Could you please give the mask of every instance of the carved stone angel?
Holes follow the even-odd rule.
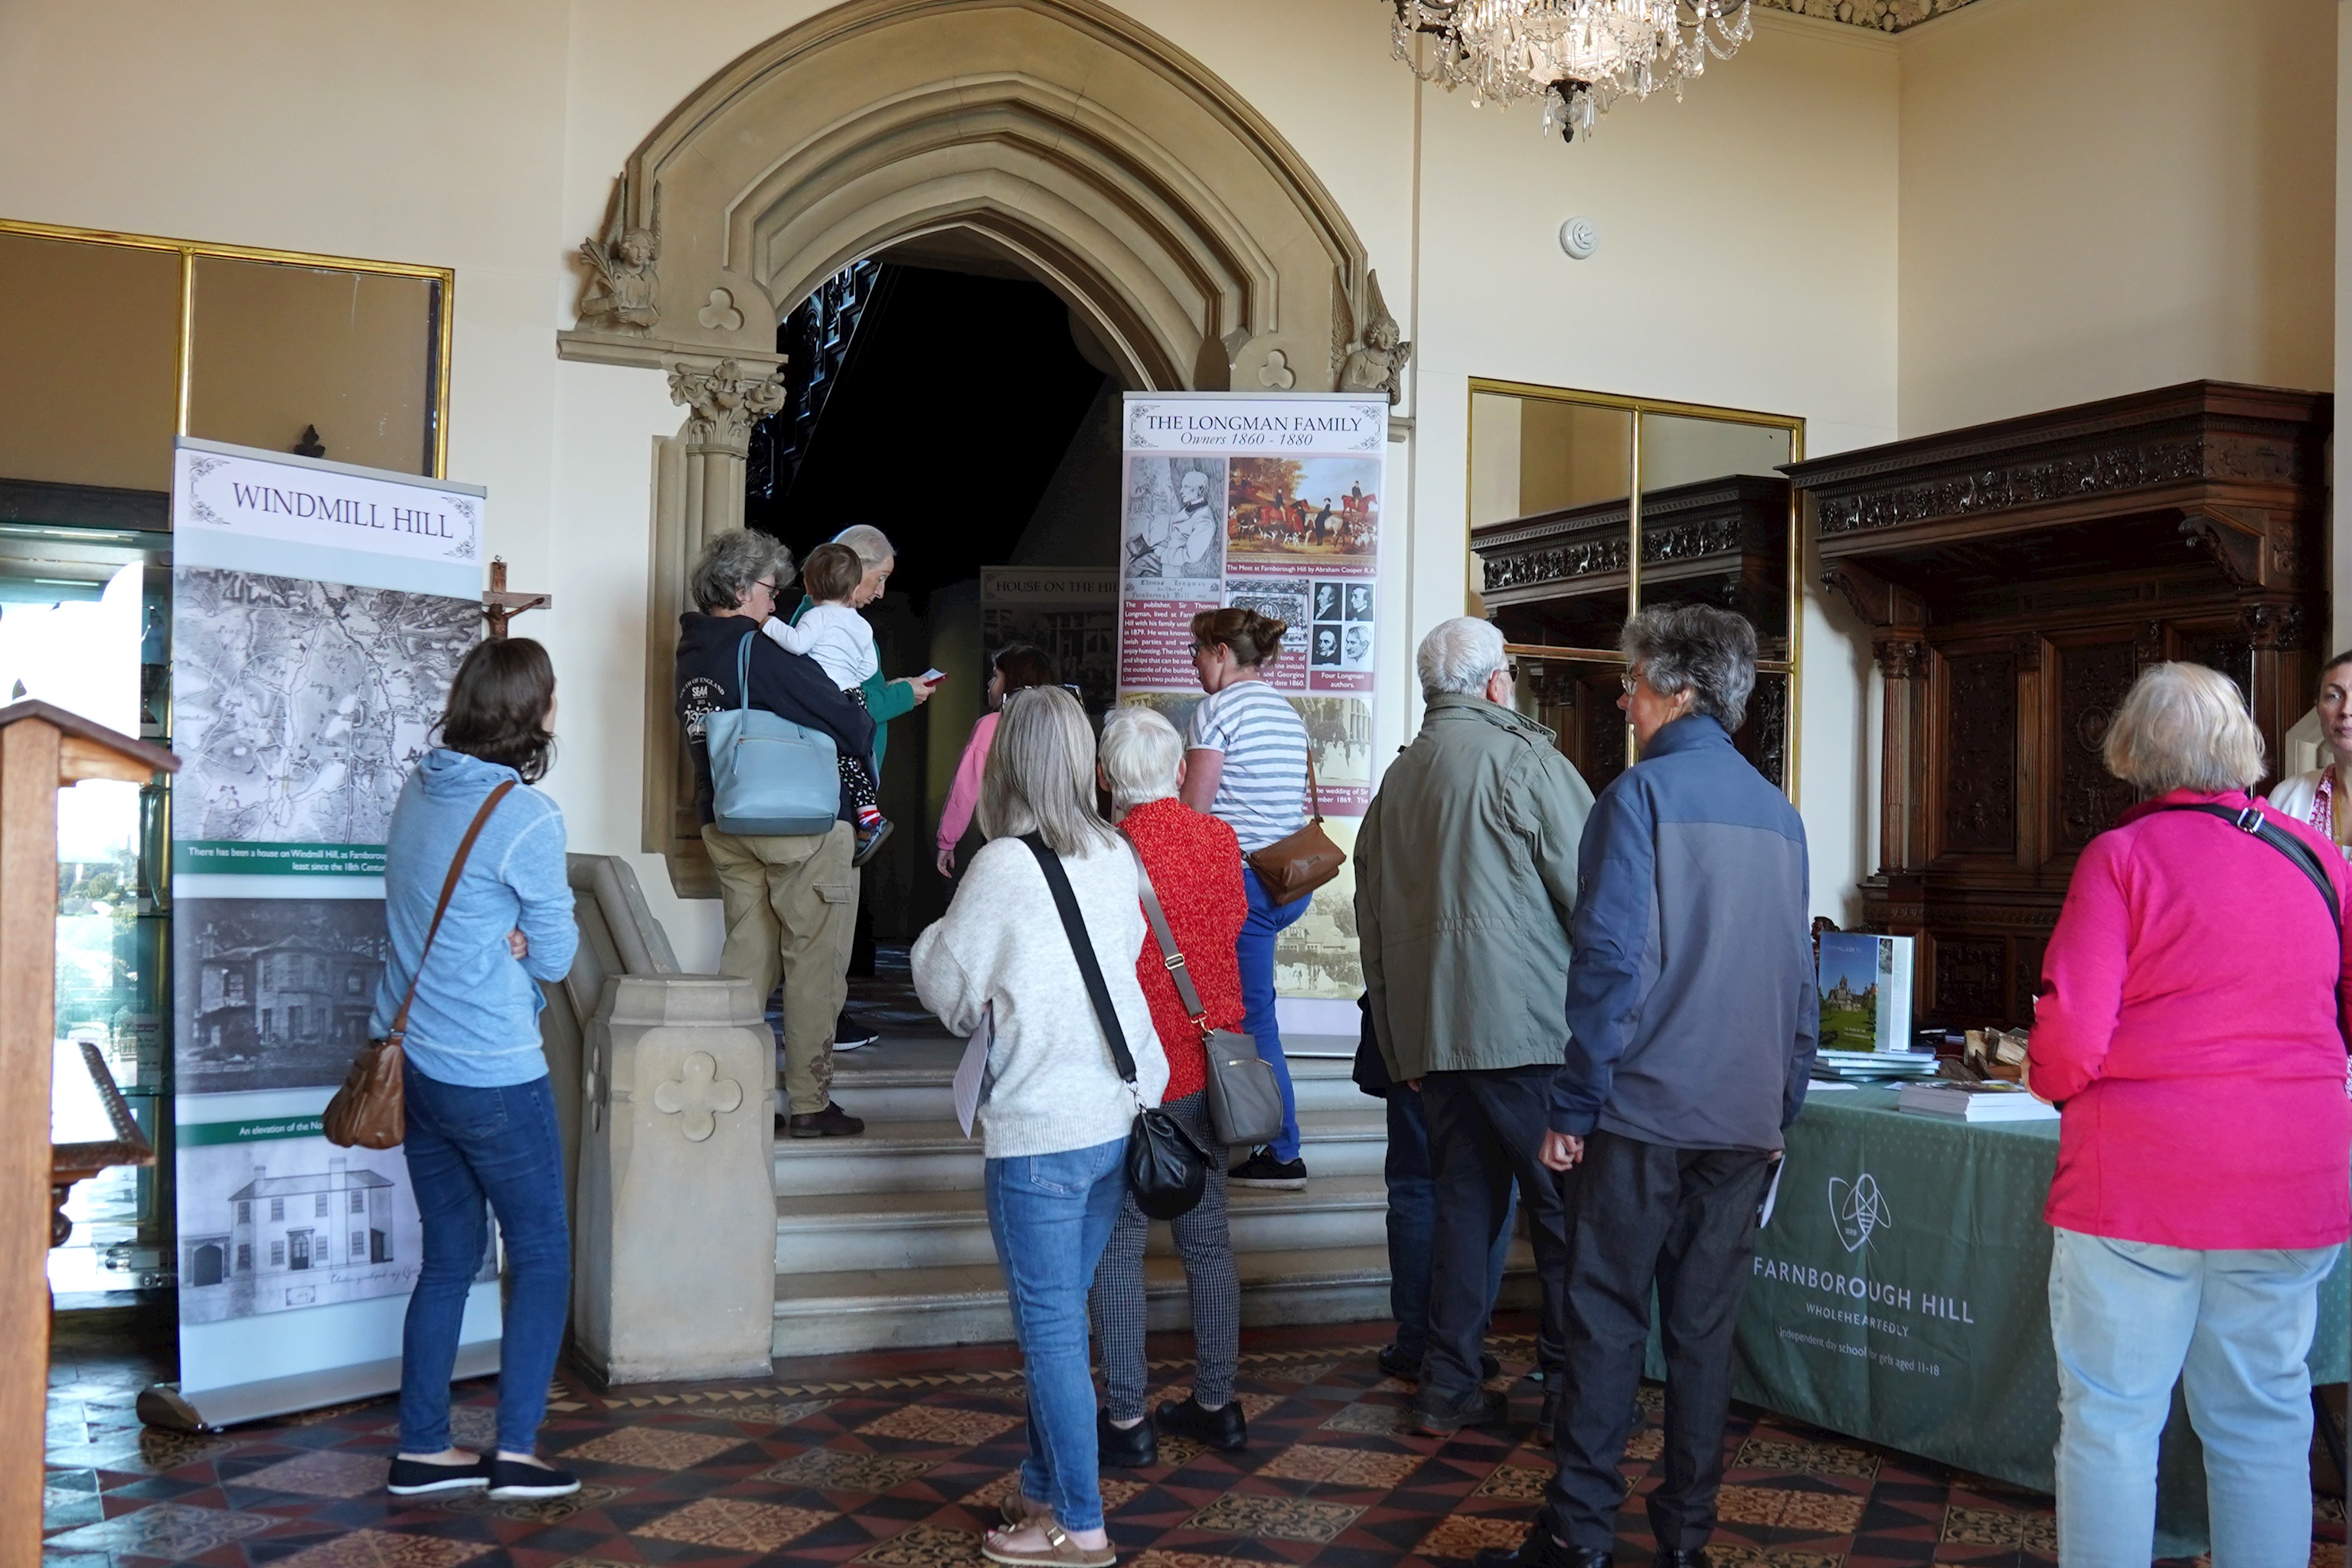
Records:
[[[1359,338],[1345,289],[1334,288],[1333,362],[1338,373],[1337,391],[1353,393],[1383,392],[1392,405],[1401,400],[1401,374],[1412,354],[1413,343],[1401,339],[1401,327],[1385,306],[1375,270],[1367,273],[1367,319]]]
[[[656,265],[660,252],[659,188],[656,189],[649,227],[628,226],[624,222],[627,204],[625,189],[616,198],[611,221],[603,241],[593,238],[583,243],[579,252],[592,273],[580,310],[581,324],[638,333],[649,332],[658,322]]]

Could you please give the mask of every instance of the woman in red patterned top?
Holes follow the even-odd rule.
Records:
[[[1106,722],[1098,752],[1100,780],[1112,795],[1114,819],[1136,845],[1213,1028],[1237,1028],[1244,1016],[1235,945],[1248,910],[1234,829],[1176,799],[1183,770],[1183,742],[1168,720],[1148,707],[1118,708]],[[1238,1282],[1227,1224],[1225,1161],[1216,1158],[1199,1205],[1171,1224],[1187,1279],[1196,1347],[1196,1373],[1191,1396],[1157,1406],[1157,1426],[1228,1451],[1246,1447],[1246,1422],[1233,1392],[1237,1353]],[[1142,1261],[1150,1224],[1129,1195],[1095,1276],[1091,1309],[1105,1375],[1108,1407],[1097,1419],[1101,1464],[1143,1468],[1158,1462],[1154,1423],[1145,1420],[1145,1309]],[[1155,941],[1148,931],[1136,965],[1171,1070],[1162,1105],[1214,1151],[1217,1146],[1205,1101],[1206,1060],[1201,1030],[1187,1015]]]

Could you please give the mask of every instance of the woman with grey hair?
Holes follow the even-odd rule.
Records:
[[[1127,1194],[1122,1156],[1137,1107],[1159,1104],[1169,1071],[1133,963],[1146,934],[1133,856],[1094,809],[1096,751],[1093,731],[1077,700],[1054,686],[1016,692],[1004,706],[983,773],[978,820],[989,841],[973,858],[945,916],[920,933],[910,956],[920,1001],[957,1035],[987,1034],[987,1061],[978,1120],[984,1148],[984,1200],[1027,1375],[1030,1452],[1005,1528],[984,1537],[983,1554],[1001,1564],[1101,1568],[1114,1561],[1103,1523],[1094,1391],[1088,1362],[1087,1292]],[[1065,871],[1137,1073],[1133,1092],[1120,1077],[1040,861],[1051,855]]]
[[[842,784],[839,819],[823,835],[734,834],[717,826],[704,723],[711,713],[746,703],[831,735],[843,754],[863,755],[873,747],[875,721],[808,657],[787,651],[759,633],[793,571],[791,552],[772,536],[734,529],[710,537],[690,569],[688,583],[698,608],[682,614],[675,659],[676,710],[685,729],[695,771],[697,813],[719,883],[727,929],[721,972],[752,982],[762,1003],[782,977],[786,1110],[778,1117],[777,1132],[795,1137],[855,1136],[864,1125],[830,1100],[831,1057],[854,934],[857,879],[851,868],[856,806],[849,784]],[[748,696],[738,679],[748,669]]]
[[[2318,1288],[2352,1231],[2352,1104],[2347,1104],[2342,986],[2351,967],[2338,914],[2352,899],[2352,871],[2322,835],[2250,794],[2263,769],[2263,742],[2234,682],[2200,664],[2166,663],[2145,671],[2116,713],[2103,743],[2107,769],[2147,797],[2083,849],[2045,954],[2028,1067],[2033,1093],[2063,1108],[2058,1165],[2044,1215],[2054,1230],[2049,1295],[2063,1419],[2057,1452],[2058,1552],[2069,1568],[2146,1563],[2152,1552],[2158,1445],[2177,1381],[2203,1446],[2215,1565],[2303,1563],[2310,1552],[2308,1449],[2313,1418],[2305,1359],[2315,1330]]]
[[[1177,799],[1185,771],[1182,739],[1167,718],[1147,707],[1128,705],[1111,712],[1101,734],[1097,779],[1112,798],[1114,819],[1140,858],[1202,1005],[1202,1016],[1190,1016],[1155,938],[1148,933],[1133,963],[1170,1068],[1162,1106],[1208,1147],[1218,1146],[1206,1104],[1206,1032],[1238,1027],[1244,1014],[1235,947],[1248,910],[1234,829]],[[1186,1276],[1196,1352],[1192,1394],[1184,1401],[1162,1401],[1154,1413],[1159,1428],[1228,1451],[1246,1447],[1246,1424],[1233,1387],[1237,1362],[1238,1281],[1227,1222],[1225,1171],[1214,1161],[1200,1204],[1170,1223]],[[1146,1420],[1145,1300],[1142,1263],[1150,1224],[1131,1194],[1123,1206],[1095,1279],[1091,1303],[1107,1391],[1098,1433],[1102,1464],[1140,1468],[1158,1462],[1154,1424]]]
[[[877,669],[859,687],[876,727],[873,756],[877,779],[887,748],[887,723],[928,700],[938,682],[914,678],[886,679]],[[859,609],[884,597],[888,578],[895,569],[895,547],[880,528],[860,523],[845,528],[829,541],[855,551],[865,572],[847,603]],[[814,601],[803,594],[788,620],[794,625],[813,605]]]

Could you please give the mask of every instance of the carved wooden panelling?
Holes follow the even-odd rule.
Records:
[[[1948,658],[1948,739],[1943,833],[1946,852],[2012,854],[2016,839],[2015,783],[2017,728],[2017,674],[2015,658],[2008,651],[1956,656]]]
[[[1935,951],[1936,976],[1934,1008],[1937,1014],[1965,1027],[2000,1022],[2008,1016],[2006,945],[2000,938],[1948,937],[1939,939]]]
[[[1625,721],[1623,714],[1612,702],[1592,700],[1590,694],[1581,705],[1584,728],[1584,776],[1596,796],[1625,769]]]
[[[2228,676],[2239,686],[2242,695],[2252,701],[2252,644],[2241,635],[2200,634],[2182,637],[2179,656],[2184,661],[2205,665]]]
[[[1748,737],[1752,763],[1766,778],[1785,791],[1789,788],[1787,742],[1788,689],[1786,678],[1771,674],[1759,675],[1749,700],[1744,731]]]
[[[2007,1027],[2030,1027],[2034,1018],[2034,1002],[2039,990],[2046,941],[2039,936],[2021,936],[2015,940],[2015,956],[2011,975],[2011,994]]]
[[[2058,711],[2060,763],[2059,837],[2063,849],[2078,849],[2113,825],[2119,813],[2135,799],[2134,791],[2107,771],[2102,751],[2109,723],[2137,675],[2133,643],[2122,641],[2059,649]]]

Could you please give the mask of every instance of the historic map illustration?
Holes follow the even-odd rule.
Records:
[[[175,705],[173,743],[184,764],[173,785],[175,838],[305,844],[382,845],[400,786],[441,715],[457,667],[480,634],[480,606],[465,599],[234,571],[184,567],[175,572]]]

